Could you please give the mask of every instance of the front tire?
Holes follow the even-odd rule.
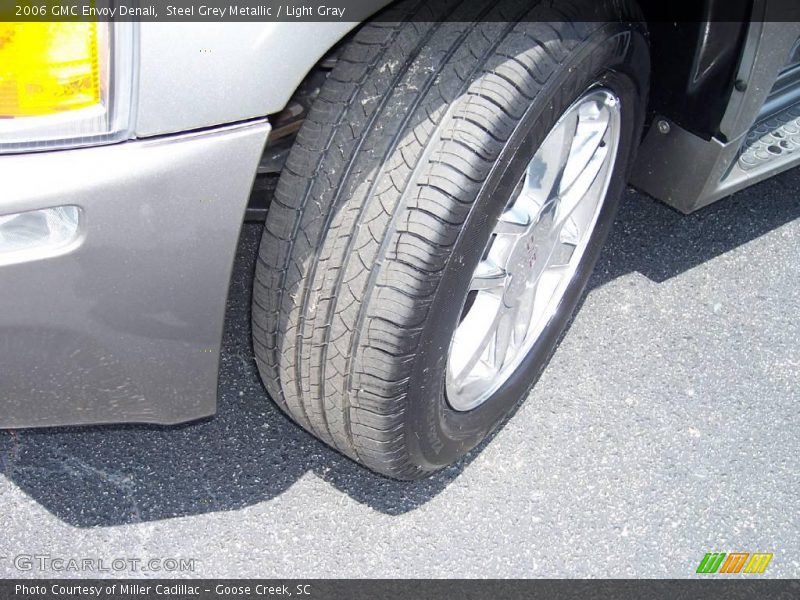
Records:
[[[419,478],[457,460],[493,431],[527,394],[552,353],[580,297],[610,227],[640,132],[648,73],[647,46],[636,11],[619,2],[560,2],[555,7],[504,2],[493,5],[468,1],[404,2],[376,23],[366,25],[348,43],[300,131],[281,177],[264,229],[254,285],[253,336],[257,363],[269,395],[299,424],[336,449],[376,471],[398,479]],[[591,225],[582,241],[582,250],[532,339],[523,344],[511,368],[474,398],[459,404],[449,368],[455,333],[474,303],[476,271],[483,269],[511,199],[518,196],[537,152],[574,103],[599,89],[619,103],[613,151]],[[537,264],[537,250],[517,249],[514,263]],[[526,234],[532,248],[544,236],[540,229]]]

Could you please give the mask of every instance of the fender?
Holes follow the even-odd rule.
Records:
[[[260,23],[226,22],[163,23],[144,22],[139,24],[139,74],[135,137],[145,137],[198,129],[261,117],[281,111],[306,74],[334,45],[360,23],[354,22],[300,22]],[[369,4],[369,10],[373,13],[388,5],[391,0],[379,0]]]

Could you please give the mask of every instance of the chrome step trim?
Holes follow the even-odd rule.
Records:
[[[781,161],[786,160],[788,156],[800,150],[800,103],[797,103],[766,119],[756,124],[745,137],[738,160],[738,166],[745,171],[756,169],[772,161]]]

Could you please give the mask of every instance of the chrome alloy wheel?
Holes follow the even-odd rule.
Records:
[[[620,101],[608,88],[592,88],[569,107],[557,122],[533,157],[498,221],[482,259],[473,273],[468,297],[449,349],[445,386],[448,402],[455,411],[466,411],[476,408],[488,399],[507,381],[530,351],[555,312],[586,250],[604,201],[615,162],[620,136]]]

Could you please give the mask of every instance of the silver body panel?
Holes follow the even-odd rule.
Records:
[[[209,415],[215,411],[218,363],[227,290],[238,235],[254,172],[270,127],[262,121],[198,133],[85,149],[0,157],[0,215],[66,204],[79,206],[82,213],[82,237],[61,255],[0,265],[0,427],[123,422],[175,423]]]
[[[142,137],[200,128],[277,113],[284,108],[301,81],[323,55],[359,23],[353,22],[309,22],[251,23],[247,22],[167,23],[139,23],[139,73],[137,114],[135,136]],[[381,0],[369,4],[369,11],[376,11],[388,4],[388,0]]]

